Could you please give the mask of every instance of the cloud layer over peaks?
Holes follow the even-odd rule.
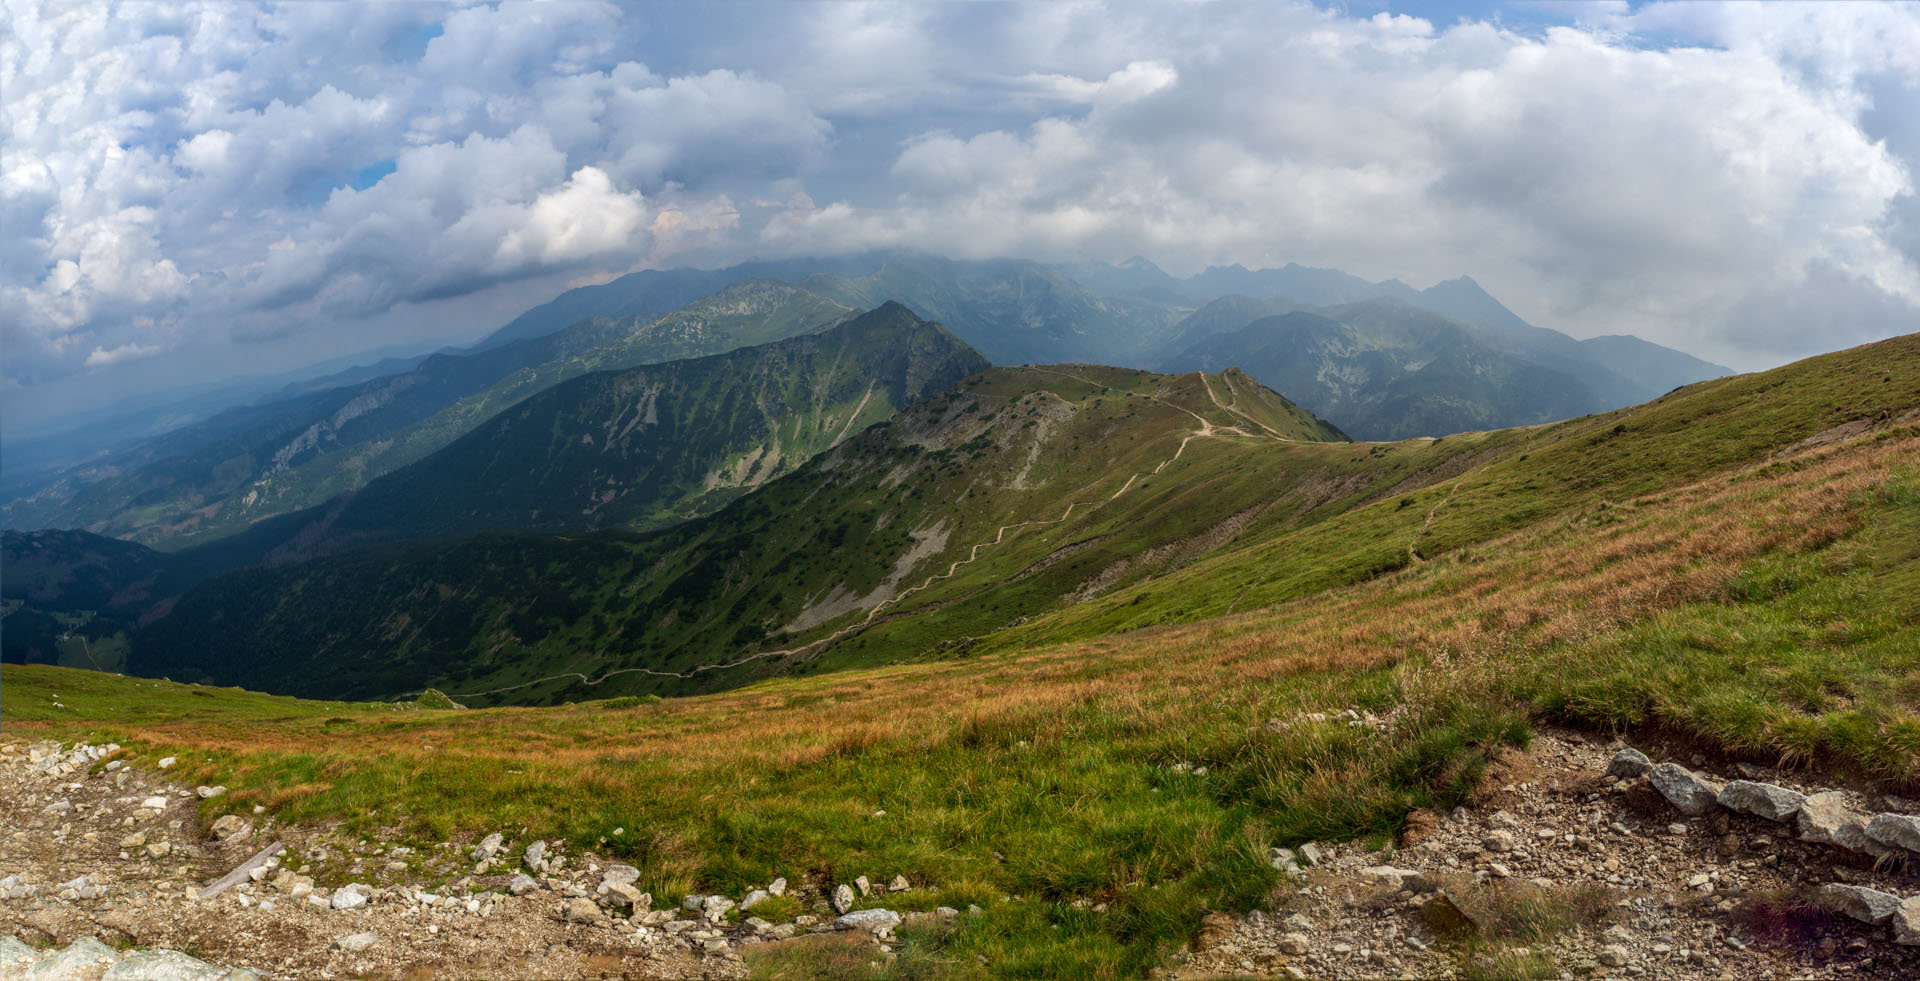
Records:
[[[1469,273],[1528,319],[1580,335],[1628,331],[1746,368],[1920,328],[1920,7],[1870,4],[1504,7],[1452,23],[1284,4],[804,5],[374,4],[36,6],[6,0],[10,32],[1,34],[0,319],[9,407],[88,377],[166,363],[209,375],[382,343],[469,339],[566,286],[641,267],[904,246],[958,256],[1120,259],[1140,253],[1180,273],[1219,263],[1320,265],[1423,284]]]

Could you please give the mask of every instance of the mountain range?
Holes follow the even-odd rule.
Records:
[[[1464,277],[1419,292],[1395,281],[1372,283],[1332,270],[1215,268],[1181,281],[1145,262],[1054,268],[1020,260],[957,261],[903,251],[836,258],[750,263],[718,270],[645,271],[567,293],[522,315],[471,349],[389,361],[393,374],[371,366],[286,386],[278,399],[230,409],[204,421],[135,443],[53,475],[0,508],[0,522],[11,528],[76,527],[173,551],[217,541],[270,519],[321,506],[446,447],[518,401],[583,373],[717,353],[815,331],[891,299],[940,324],[995,363],[1094,362],[1175,372],[1236,366],[1342,429],[1363,438],[1392,438],[1529,424],[1632,404],[1724,369],[1633,338],[1574,339],[1525,324]],[[1281,313],[1315,314],[1339,327],[1308,320],[1268,321]]]

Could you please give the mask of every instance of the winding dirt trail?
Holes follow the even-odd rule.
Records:
[[[638,667],[611,670],[595,677],[579,672],[564,672],[521,683],[477,692],[453,693],[452,698],[467,698],[501,694],[564,679],[576,679],[585,686],[597,686],[612,678],[632,674],[689,679],[704,673],[737,667],[765,659],[806,654],[870,627],[882,613],[913,595],[955,575],[959,569],[976,561],[982,550],[1001,544],[1009,532],[1035,526],[1059,524],[1070,520],[1078,508],[1096,508],[1119,498],[1133,487],[1141,478],[1155,476],[1180,459],[1189,443],[1197,438],[1233,436],[1290,443],[1307,442],[1284,437],[1249,415],[1220,401],[1203,372],[1197,372],[1212,403],[1231,416],[1248,420],[1267,433],[1251,433],[1237,426],[1218,426],[1199,413],[1151,394],[1149,399],[1192,416],[1200,428],[1184,435],[1173,454],[1149,470],[1131,474],[1118,490],[1103,500],[1070,502],[1058,517],[1029,519],[1000,526],[992,539],[971,545],[967,557],[953,561],[947,569],[874,605],[863,619],[843,627],[826,636],[797,647],[762,651],[730,661],[698,665],[681,672]],[[1092,387],[1100,383],[1070,372],[1035,366],[1036,370],[1074,379]],[[1040,391],[1070,405],[1076,404],[1051,391]],[[420,693],[414,692],[395,697],[403,698]]]

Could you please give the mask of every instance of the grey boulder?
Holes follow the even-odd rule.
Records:
[[[1778,822],[1792,819],[1806,800],[1806,796],[1796,791],[1771,784],[1742,780],[1728,782],[1716,798],[1719,805],[1737,813],[1747,814]]]
[[[1920,818],[1902,814],[1882,813],[1873,817],[1866,827],[1866,837],[1881,844],[1905,849],[1910,852],[1920,852]]]
[[[1616,753],[1610,761],[1606,772],[1609,777],[1630,779],[1646,774],[1653,766],[1651,760],[1641,751],[1630,748],[1625,748]]]
[[[1716,806],[1720,788],[1712,782],[1676,764],[1664,763],[1648,771],[1648,778],[1654,787],[1677,809],[1690,816],[1699,816],[1708,813]]]
[[[836,918],[834,924],[836,928],[844,930],[858,930],[876,934],[891,930],[901,922],[901,916],[893,911],[882,909],[867,909],[847,913]]]
[[[1901,898],[1893,894],[1870,888],[1849,884],[1831,883],[1819,889],[1819,896],[1836,911],[1858,921],[1874,925],[1885,924],[1892,919],[1902,903]]]

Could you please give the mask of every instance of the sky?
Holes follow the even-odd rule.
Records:
[[[1629,332],[1747,371],[1920,328],[1920,4],[1518,3],[663,3],[659,4],[0,2],[0,426],[28,426],[128,393],[295,367],[355,352],[469,342],[565,289],[640,269],[903,247],[965,259],[1007,255],[1050,261],[1150,259],[1179,276],[1216,264],[1323,266],[1419,286],[1468,274],[1527,320],[1579,336]]]

